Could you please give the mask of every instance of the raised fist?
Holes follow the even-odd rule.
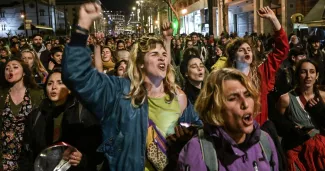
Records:
[[[102,15],[102,10],[100,5],[96,3],[87,3],[82,5],[81,6],[79,12],[79,16],[78,25],[83,28],[89,30],[94,20],[98,18]]]

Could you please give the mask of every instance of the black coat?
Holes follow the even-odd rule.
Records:
[[[20,170],[33,170],[34,161],[39,153],[48,146],[53,145],[53,138],[54,118],[64,111],[61,127],[61,135],[59,141],[63,141],[77,148],[83,155],[82,159],[78,167],[71,166],[70,171],[96,171],[96,165],[100,164],[103,160],[103,155],[95,151],[102,141],[101,134],[101,128],[97,119],[94,114],[92,114],[86,109],[82,107],[82,110],[79,109],[79,102],[71,97],[67,101],[62,107],[54,107],[48,99],[44,99],[40,107],[32,111],[27,120],[25,125],[24,142],[20,159]]]

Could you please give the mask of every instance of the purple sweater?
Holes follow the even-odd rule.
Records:
[[[259,126],[255,121],[254,126],[254,131],[249,135],[247,135],[245,142],[239,147],[230,136],[226,133],[222,127],[212,126],[207,126],[203,129],[208,132],[209,136],[213,137],[215,141],[218,161],[219,171],[234,171],[241,170],[254,171],[253,162],[256,161],[259,171],[270,171],[270,165],[268,161],[264,158],[263,153],[261,147],[259,143],[259,139],[261,132]],[[186,167],[188,171],[208,171],[202,156],[201,149],[198,137],[194,137],[185,145],[181,152],[179,156],[178,163],[178,170],[186,171]],[[278,171],[278,161],[277,152],[273,141],[268,134],[268,137],[273,154],[274,167],[274,171]]]

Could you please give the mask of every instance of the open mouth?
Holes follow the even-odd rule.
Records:
[[[245,55],[244,59],[247,60],[251,59],[250,58],[250,55]]]
[[[158,65],[158,68],[163,71],[167,70],[166,69],[165,65],[166,67],[166,65],[162,63]]]
[[[50,93],[51,98],[52,97],[54,97],[58,94],[54,92]]]
[[[253,122],[253,115],[251,114],[246,114],[242,117],[245,125],[251,125]]]
[[[13,74],[11,73],[10,72],[8,79],[12,79],[13,78]]]

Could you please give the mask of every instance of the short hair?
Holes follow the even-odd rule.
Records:
[[[184,51],[183,58],[183,59],[180,65],[180,71],[183,77],[185,78],[185,74],[187,71],[188,62],[192,59],[197,58],[201,60],[199,51],[195,48],[188,48]]]
[[[32,38],[33,40],[36,36],[40,36],[42,38],[44,37],[40,34],[37,33],[33,35]]]
[[[291,49],[290,49],[289,53],[289,57],[293,56],[297,57],[295,56],[302,55],[306,55],[307,54],[305,50],[306,49],[300,48],[293,48]]]
[[[236,80],[240,82],[247,90],[251,95],[255,103],[254,106],[254,114],[253,112],[254,117],[259,113],[260,109],[259,91],[255,88],[250,79],[237,69],[228,68],[224,68],[219,70],[213,70],[208,77],[195,103],[195,109],[198,113],[203,123],[213,125],[220,126],[224,126],[224,119],[222,118],[222,114],[225,105],[226,99],[224,95],[224,82],[227,80]]]
[[[311,43],[320,42],[321,39],[319,39],[321,38],[315,35],[313,35],[308,38],[308,43]]]
[[[54,56],[55,53],[59,52],[63,53],[63,49],[60,47],[53,47],[51,50],[51,56]]]
[[[199,37],[199,34],[195,32],[193,32],[189,35],[192,37],[195,36]]]

